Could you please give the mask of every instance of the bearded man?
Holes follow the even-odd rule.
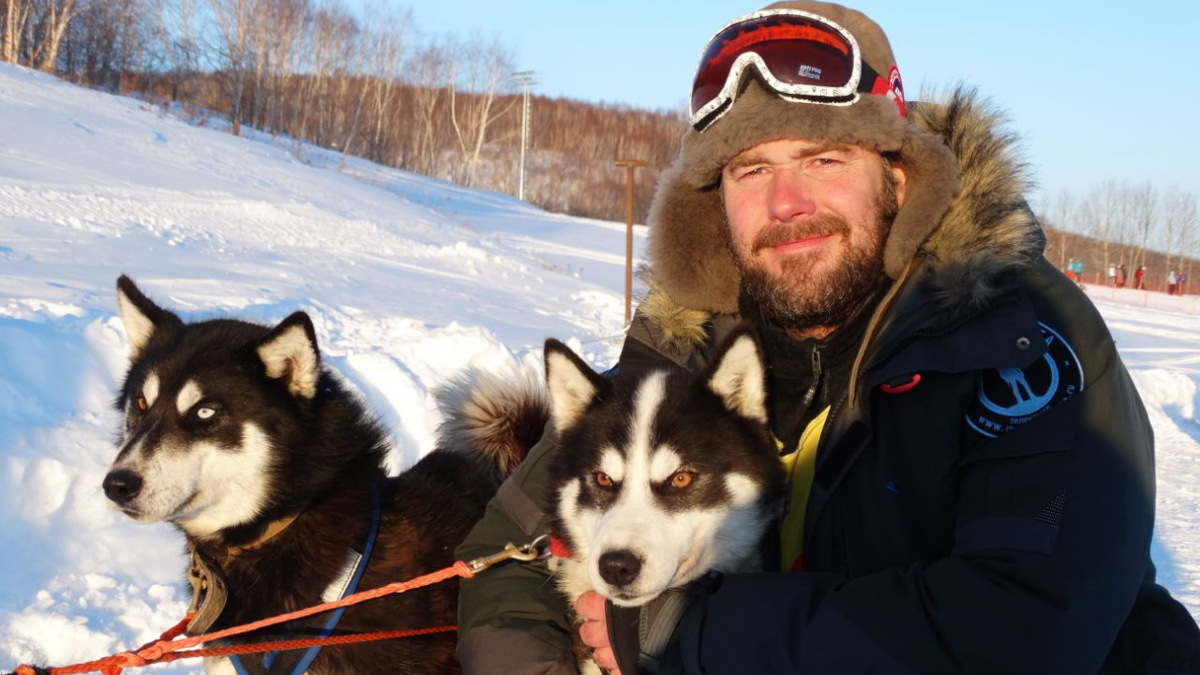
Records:
[[[622,374],[667,366],[698,370],[734,325],[747,320],[756,328],[767,363],[769,421],[789,473],[790,505],[769,542],[779,572],[729,575],[676,603],[652,602],[636,611],[634,635],[610,630],[604,600],[592,592],[578,600],[582,636],[602,668],[672,673],[1080,673],[1200,673],[1200,632],[1188,612],[1157,583],[1150,555],[1155,489],[1152,429],[1106,325],[1084,294],[1043,258],[1045,237],[1024,199],[1025,181],[1000,121],[971,91],[958,91],[941,105],[906,104],[897,65],[884,32],[865,15],[838,5],[801,1],[777,3],[728,24],[707,44],[692,88],[691,123],[674,166],[662,175],[649,218],[651,293],[641,304],[619,360]],[[467,673],[574,673],[564,609],[544,568],[526,564],[490,572],[462,584],[459,656]],[[458,552],[463,558],[489,553],[544,529],[547,441],[532,453]]]

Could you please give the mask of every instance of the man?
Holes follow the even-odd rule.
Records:
[[[734,324],[747,319],[757,328],[767,360],[772,429],[786,454],[799,453],[789,489],[792,497],[775,541],[780,573],[737,574],[683,593],[684,603],[651,602],[634,617],[634,631],[609,631],[603,599],[588,593],[576,606],[588,620],[580,631],[601,666],[672,673],[1200,673],[1200,632],[1186,610],[1157,584],[1149,553],[1154,517],[1153,439],[1144,409],[1105,326],[1083,293],[1043,258],[1044,236],[1022,197],[1023,177],[994,115],[961,91],[942,106],[906,106],[891,48],[879,27],[860,13],[830,3],[783,2],[737,20],[717,34],[704,52],[692,92],[692,122],[675,165],[662,176],[650,215],[650,291],[631,327],[619,364],[622,373],[672,365],[696,370]],[[564,609],[543,566],[523,565],[495,569],[461,586],[459,654],[467,673],[568,673],[574,670]],[[503,488],[458,554],[465,558],[494,551],[508,541],[527,541],[545,527],[545,466],[553,441],[545,439]]]

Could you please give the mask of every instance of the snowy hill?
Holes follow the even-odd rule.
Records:
[[[0,63],[0,448],[0,539],[7,549],[0,566],[0,671],[29,660],[61,666],[137,646],[178,621],[187,605],[182,539],[168,525],[136,525],[108,507],[101,489],[119,419],[111,404],[126,363],[122,329],[115,315],[115,278],[126,272],[154,299],[193,318],[222,314],[273,323],[299,308],[313,315],[324,356],[377,410],[394,437],[396,470],[430,450],[438,416],[429,391],[468,363],[496,369],[540,362],[540,346],[548,335],[567,340],[598,366],[615,361],[622,331],[625,226],[549,214],[504,195],[474,191],[270,137],[238,137],[188,124],[150,104],[86,90]],[[1166,584],[1200,617],[1200,427],[1196,412],[1200,374],[1200,323],[1195,300],[1102,289],[1094,293],[1144,394],[1159,441],[1159,523],[1154,555]],[[166,672],[195,672],[199,664],[180,661]]]

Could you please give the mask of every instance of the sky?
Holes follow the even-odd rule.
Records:
[[[478,191],[251,132],[235,138],[209,120],[202,129],[153,105],[75,87],[9,64],[0,64],[0,239],[0,569],[0,673],[27,661],[62,667],[143,645],[180,620],[188,602],[182,537],[167,524],[137,524],[110,508],[100,486],[116,451],[112,443],[121,421],[112,404],[127,364],[124,327],[116,316],[115,279],[128,273],[152,299],[191,320],[227,315],[274,325],[299,308],[313,317],[323,360],[377,412],[392,441],[389,469],[398,471],[432,449],[441,417],[430,392],[469,365],[501,373],[539,367],[545,337],[562,339],[599,369],[616,361],[623,331],[624,225],[547,213],[506,195]],[[1161,582],[1200,619],[1200,342],[1200,297],[1090,287],[1089,293],[1108,323],[1147,407],[1157,444],[1157,522],[1152,551]],[[198,663],[181,661],[153,673],[198,673]],[[644,231],[635,229],[635,251],[644,250]]]
[[[938,0],[908,3],[891,0],[868,0],[852,5],[878,22],[889,36],[909,97],[966,83],[1007,111],[1013,129],[1021,138],[1041,196],[1048,197],[1065,190],[1081,197],[1106,181],[1152,184],[1161,190],[1175,186],[1200,196],[1200,135],[1193,130],[1200,112],[1200,43],[1195,34],[1200,21],[1200,3],[1193,0],[1153,0],[1141,3],[1021,0],[1002,3]],[[412,0],[413,24],[424,33],[495,36],[514,51],[519,69],[536,71],[539,81],[535,93],[593,101],[620,102],[643,108],[683,109],[700,52],[713,33],[739,15],[755,11],[764,5],[711,0],[617,0],[590,3],[536,0]]]

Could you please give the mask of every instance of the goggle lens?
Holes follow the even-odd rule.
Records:
[[[755,65],[764,81],[781,95],[807,99],[849,102],[855,98],[862,72],[858,46],[844,30],[813,15],[784,10],[757,13],[728,26],[711,40],[701,59],[693,86],[691,101],[692,122],[700,129],[711,123],[732,100],[739,82],[731,81],[731,74],[739,81],[747,65]]]

